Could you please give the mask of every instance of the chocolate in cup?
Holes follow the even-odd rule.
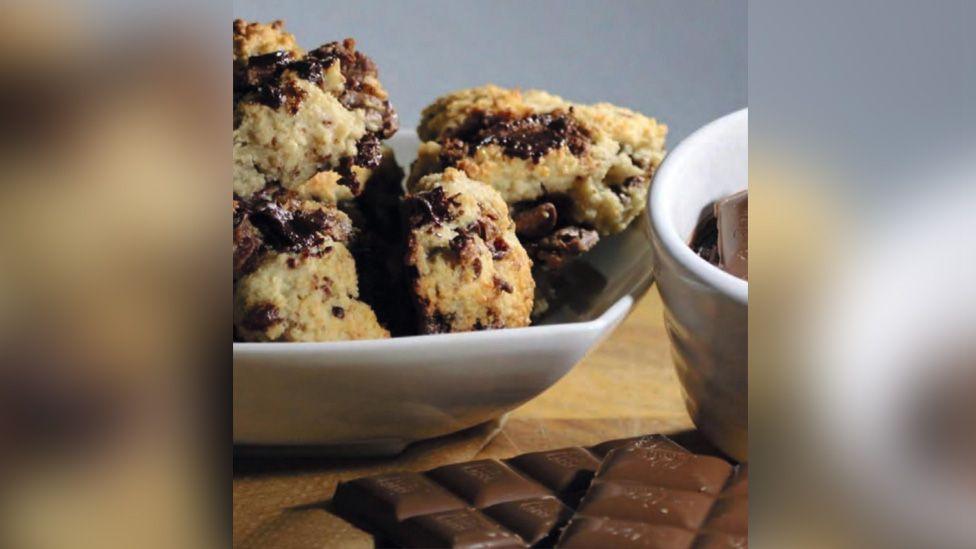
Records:
[[[748,192],[744,190],[727,197],[716,202],[714,208],[717,225],[718,240],[717,244],[720,261],[720,267],[734,276],[748,280]]]

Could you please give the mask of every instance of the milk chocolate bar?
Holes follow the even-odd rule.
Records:
[[[608,452],[580,505],[576,514],[561,535],[556,547],[631,547],[668,549],[745,548],[748,544],[748,482],[746,466],[734,466],[720,458],[646,444],[639,441]]]
[[[681,446],[664,436],[654,435],[609,441],[589,448],[573,447],[525,454],[505,460],[489,459],[443,466],[424,473],[397,472],[343,482],[338,486],[331,506],[336,513],[376,536],[380,546],[421,547],[551,547],[570,518],[601,464],[601,460],[611,451],[639,441],[644,447],[691,455]]]

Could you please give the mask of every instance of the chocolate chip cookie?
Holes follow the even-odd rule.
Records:
[[[607,235],[622,231],[644,209],[650,180],[663,158],[667,127],[655,120],[630,110],[605,103],[590,105],[576,104],[542,91],[509,89],[488,85],[483,87],[458,91],[439,98],[423,111],[418,133],[423,141],[409,181],[418,181],[422,176],[451,167],[464,171],[470,177],[493,186],[509,204],[534,206],[548,201],[558,209],[559,222],[550,228],[573,226]]]
[[[515,234],[515,227],[506,204],[496,189],[470,178],[462,171],[450,168],[442,172],[426,176],[415,181],[404,202],[404,215],[408,232],[406,238],[406,259],[408,284],[415,302],[421,333],[438,333],[525,326],[529,325],[535,284],[531,275],[531,261]]]
[[[353,230],[349,217],[334,207],[301,198],[284,188],[267,188],[246,199],[236,197],[234,203],[234,314],[235,338],[247,341],[324,341],[389,337],[389,332],[380,325],[372,309],[359,299],[357,271],[353,257],[346,245]]]
[[[329,43],[307,52],[298,48],[292,36],[284,31],[281,22],[265,25],[234,21],[234,78],[233,185],[236,196],[247,198],[270,184],[279,185],[304,197],[332,203],[358,196],[372,169],[378,167],[382,158],[381,140],[391,137],[398,129],[398,119],[378,78],[378,72],[373,61],[357,49],[353,39]]]

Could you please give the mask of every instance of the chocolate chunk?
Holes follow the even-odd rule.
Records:
[[[263,331],[282,321],[278,308],[274,305],[270,303],[264,303],[250,308],[242,320],[242,326],[247,329],[255,331]]]
[[[645,448],[652,449],[659,449],[683,452],[687,450],[666,436],[660,435],[647,435],[649,436],[634,437],[622,439],[617,439],[605,442],[592,447],[590,451],[597,456],[601,458],[605,457],[610,451],[628,446],[635,445]]]
[[[562,449],[525,454],[511,459],[509,463],[521,471],[537,480],[547,487],[559,494],[567,494],[579,492],[586,489],[589,485],[600,464],[594,456],[582,448],[572,447]]]
[[[323,65],[327,67],[337,60],[340,64],[340,70],[345,80],[345,87],[338,100],[348,109],[364,109],[368,126],[380,127],[379,134],[383,139],[391,138],[398,128],[398,115],[387,100],[380,97],[380,93],[368,82],[378,76],[376,65],[369,57],[356,50],[355,39],[348,38],[340,42],[333,42],[322,46],[308,53],[308,57],[316,59]]]
[[[748,545],[748,537],[721,533],[708,532],[701,535],[696,539],[694,549],[747,549]]]
[[[554,497],[543,497],[502,503],[484,509],[484,513],[510,529],[517,534],[531,546],[551,545],[558,533],[558,529],[570,519],[572,512],[568,507]]]
[[[712,509],[708,519],[705,524],[705,528],[741,536],[747,535],[748,515],[748,499],[745,497],[726,497],[718,500]]]
[[[345,80],[345,86],[338,99],[348,109],[364,109],[368,128],[376,128],[374,132],[383,140],[392,137],[399,128],[398,115],[382,92],[369,82],[379,76],[375,65],[369,57],[355,50],[355,40],[348,38],[342,42],[332,42],[309,52],[304,58],[294,59],[290,53],[282,51],[252,57],[242,62],[234,62],[234,103],[244,100],[255,101],[273,108],[286,104],[293,113],[297,111],[304,94],[300,95],[281,87],[281,74],[286,70],[291,70],[301,78],[316,84],[322,82],[324,71],[336,61],[340,62],[340,70]]]
[[[401,472],[359,479],[340,483],[336,490],[333,502],[336,509],[341,515],[374,524],[389,532],[400,522],[415,516],[425,515],[444,511],[464,509],[465,503],[439,485],[420,474]]]
[[[508,244],[501,235],[495,238],[486,242],[491,252],[493,259],[498,260],[504,258],[510,249]]]
[[[293,59],[290,53],[285,51],[277,51],[266,54],[252,57],[234,71],[234,86],[235,92],[242,92],[249,88],[256,88],[277,77],[281,70],[289,64]]]
[[[461,263],[467,263],[477,261],[478,263],[475,268],[476,274],[480,274],[481,266],[480,261],[477,257],[477,248],[474,244],[472,237],[469,233],[461,232],[451,240],[450,247]]]
[[[476,507],[481,508],[508,501],[550,495],[541,485],[524,477],[502,463],[495,460],[481,460],[474,462],[444,466],[428,472],[430,477],[459,495]]]
[[[579,508],[579,513],[588,516],[609,516],[616,519],[658,524],[665,524],[684,528],[693,529],[701,526],[715,501],[714,497],[689,491],[673,490],[657,486],[627,483],[605,482],[597,482],[590,489]]]
[[[662,549],[691,549],[695,536],[694,532],[671,526],[655,525],[616,520],[607,518],[584,517],[573,520],[566,529],[559,541],[558,547],[571,548],[583,548],[587,549],[609,547],[624,549],[631,548]]]
[[[281,92],[279,101],[283,100],[290,113],[295,114],[297,113],[302,102],[306,96],[305,91],[300,88],[293,82],[287,82],[280,88]]]
[[[432,223],[438,226],[454,217],[452,210],[460,205],[456,196],[447,197],[442,187],[437,187],[431,190],[418,193],[408,196],[404,203],[409,226],[413,228]]]
[[[433,334],[450,333],[453,320],[453,314],[449,314],[445,315],[439,312],[437,312],[427,317],[421,317],[419,321],[420,333],[429,335]]]
[[[355,165],[366,168],[372,169],[379,166],[383,157],[382,145],[378,136],[374,134],[368,134],[360,139],[357,145],[357,153],[354,161]]]
[[[233,81],[234,102],[245,101],[254,101],[276,109],[285,103],[291,113],[295,114],[306,94],[292,82],[281,83],[281,74],[286,70],[293,70],[301,78],[317,83],[322,80],[322,65],[314,60],[295,60],[289,52],[277,51],[252,57],[242,62],[235,63]]]
[[[517,536],[477,511],[470,509],[459,509],[414,517],[402,524],[395,535],[395,539],[406,547],[433,548],[451,548],[492,549],[528,547],[525,543]]]
[[[554,204],[550,202],[545,202],[527,209],[514,211],[513,216],[516,226],[516,232],[519,237],[531,240],[539,239],[550,234],[555,230],[558,219],[557,210]]]
[[[563,533],[557,547],[607,546],[636,547],[727,547],[744,549],[747,545],[748,511],[744,470],[735,473],[733,480],[728,480],[733,473],[730,464],[716,457],[694,454],[682,449],[675,450],[669,439],[647,437],[613,449],[608,453],[574,517]],[[611,441],[608,446],[620,441]]]
[[[748,206],[747,191],[742,191],[713,203],[703,210],[692,236],[689,245],[700,257],[731,274],[745,280],[748,280]]]
[[[615,450],[609,453],[598,474],[598,478],[609,481],[615,480],[640,482],[645,484],[714,495],[720,492],[731,475],[732,467],[722,459],[683,452],[638,447],[637,445]]]
[[[252,271],[257,262],[258,253],[263,243],[260,231],[251,224],[248,214],[244,210],[243,206],[238,207],[238,201],[235,201],[235,221],[233,233],[233,271],[235,280],[244,274]]]
[[[739,466],[723,493],[724,495],[731,496],[744,496],[748,494],[748,466],[744,464]]]
[[[449,166],[454,165],[461,157],[472,154],[480,147],[494,144],[500,146],[506,155],[538,162],[549,151],[566,145],[573,155],[581,155],[587,148],[590,136],[588,130],[578,123],[571,107],[568,112],[559,110],[543,114],[533,114],[517,118],[510,114],[488,114],[482,111],[474,111],[456,128],[446,134],[442,144],[446,149],[440,160]]]
[[[570,226],[558,230],[548,236],[536,241],[527,244],[527,249],[534,260],[550,269],[557,269],[569,260],[593,248],[599,240],[598,232],[592,230],[574,226]]]
[[[339,241],[347,241],[351,228],[347,218],[336,212],[319,209],[306,210],[289,192],[279,189],[265,191],[254,196],[249,206],[249,221],[261,232],[264,242],[273,249],[278,251],[301,252],[322,244],[326,236]]]
[[[378,168],[383,158],[382,145],[376,134],[368,133],[357,142],[357,154],[352,157],[343,157],[335,168],[340,175],[339,183],[349,188],[353,196],[359,196],[362,192],[362,185],[353,170],[353,165],[369,169]],[[332,169],[329,163],[322,165],[320,169],[324,171]]]
[[[493,283],[498,289],[506,293],[511,293],[515,290],[510,283],[498,277],[494,277]]]
[[[746,280],[748,279],[748,198],[747,191],[741,191],[716,202],[714,206],[718,232],[717,247],[720,259],[720,265],[724,270],[737,277]]]
[[[695,229],[689,245],[696,254],[710,263],[718,267],[719,259],[717,243],[718,236],[717,227],[717,221],[713,212],[713,208],[709,207],[703,212]]]

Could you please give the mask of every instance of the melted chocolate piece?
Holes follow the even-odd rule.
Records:
[[[695,253],[710,263],[743,280],[748,280],[748,240],[747,193],[743,191],[720,200],[706,207],[702,212],[689,245]]]
[[[510,283],[496,276],[493,281],[494,285],[499,289],[504,292],[509,293],[513,293],[514,289]]]
[[[748,280],[748,198],[747,191],[741,191],[716,202],[715,207],[715,214],[717,219],[718,239],[717,246],[721,262],[721,267],[731,274],[741,279]]]
[[[246,314],[242,321],[242,326],[250,330],[259,331],[263,331],[282,321],[278,308],[274,305],[270,303],[264,303],[251,308]]]
[[[376,134],[367,133],[357,143],[357,154],[353,157],[345,157],[341,159],[336,169],[341,176],[339,183],[349,188],[355,197],[362,193],[362,185],[353,171],[352,166],[358,166],[370,169],[377,168],[381,163],[383,155],[381,142]],[[319,168],[323,171],[331,170],[331,166],[327,164]]]
[[[719,265],[719,260],[717,242],[718,238],[717,221],[714,215],[714,209],[708,206],[702,213],[691,240],[690,246],[695,253],[710,263],[717,266]]]
[[[587,148],[590,136],[588,131],[576,121],[571,107],[568,112],[559,111],[543,114],[534,114],[518,118],[508,114],[489,114],[479,111],[474,112],[458,127],[445,136],[441,158],[442,163],[448,166],[456,165],[460,159],[474,153],[479,147],[494,144],[500,146],[506,155],[538,162],[549,151],[566,145],[574,155],[581,155]]]
[[[258,252],[264,242],[260,233],[250,222],[249,218],[245,214],[239,222],[235,223],[233,234],[233,240],[234,244],[233,253],[233,271],[235,280],[241,276],[253,270],[258,256]]]
[[[355,50],[355,39],[348,38],[343,41],[326,44],[310,52],[307,57],[317,59],[327,68],[337,59],[340,63],[340,70],[346,82],[344,90],[338,100],[348,109],[362,109],[366,111],[367,124],[382,127],[378,134],[384,139],[391,138],[399,126],[397,114],[388,101],[377,96],[377,91],[366,80],[370,77],[376,77],[378,73],[375,63],[367,56]]]
[[[429,191],[425,191],[412,195],[405,200],[406,216],[409,226],[414,228],[431,223],[439,226],[453,218],[452,208],[460,205],[455,196],[447,197],[442,187],[437,187]]]
[[[557,542],[558,547],[642,546],[668,548],[747,547],[748,515],[747,470],[744,465],[737,467],[718,457],[691,453],[681,448],[674,448],[654,440],[648,440],[613,449],[604,458],[573,518]]]
[[[569,260],[590,250],[599,242],[599,236],[596,231],[576,226],[569,226],[560,229],[541,239],[526,244],[527,250],[535,261],[550,269],[558,269]]]
[[[335,213],[320,209],[304,210],[292,194],[282,189],[273,189],[269,188],[255,195],[247,206],[247,222],[259,231],[263,245],[278,252],[307,252],[323,243],[326,236],[338,241],[345,241],[349,238],[351,227],[347,220]]]
[[[550,234],[555,230],[558,220],[558,215],[556,206],[550,202],[544,202],[533,207],[513,212],[513,216],[516,226],[516,233],[521,238],[532,240],[541,238]]]
[[[252,57],[243,62],[234,63],[234,103],[245,99],[255,101],[275,109],[286,103],[292,113],[297,111],[305,94],[294,93],[299,89],[281,89],[280,76],[286,70],[292,70],[302,79],[318,84],[323,80],[324,71],[336,61],[340,62],[340,71],[345,79],[345,86],[338,99],[347,109],[364,109],[368,126],[379,128],[376,132],[381,139],[391,138],[399,128],[398,116],[388,100],[379,97],[379,91],[365,80],[378,74],[375,64],[369,57],[355,50],[355,40],[348,38],[343,41],[326,44],[310,52],[302,59],[294,59],[289,52],[279,51]]]

